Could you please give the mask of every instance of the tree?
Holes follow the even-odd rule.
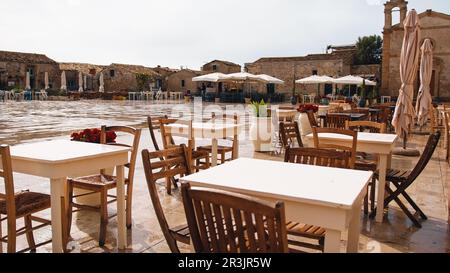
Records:
[[[380,35],[376,35],[369,36],[359,37],[356,45],[357,49],[354,62],[356,65],[381,64],[382,58],[382,53],[383,41]]]
[[[151,79],[150,75],[139,73],[135,75],[136,78],[138,91],[146,91],[144,90],[147,86],[148,87],[149,82]]]

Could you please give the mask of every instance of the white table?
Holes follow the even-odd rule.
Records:
[[[394,148],[394,144],[397,138],[397,135],[389,134],[363,133],[358,133],[357,151],[366,153],[377,154],[379,157],[379,176],[376,221],[380,223],[383,221],[384,203],[385,194],[386,176],[387,169],[391,168],[392,151]],[[324,144],[331,144],[347,146],[351,145],[352,140],[350,136],[346,136],[334,134],[319,134],[320,142]],[[313,134],[310,134],[305,137],[307,143],[310,147],[314,146]]]
[[[189,138],[189,144],[190,148],[195,148],[195,138],[206,139],[212,139],[212,151],[211,166],[217,166],[218,148],[218,139],[222,139],[232,137],[235,143],[234,158],[235,159],[239,157],[239,135],[241,131],[243,126],[242,124],[216,123],[209,122],[205,123],[197,122],[192,122],[192,133],[188,132],[188,125],[175,123],[167,126],[168,130],[173,134],[184,135]]]
[[[170,95],[171,99],[176,99],[181,100],[183,93],[181,92],[170,92]]]
[[[291,118],[292,120],[295,119],[296,114],[297,116],[298,111],[294,109],[293,110],[283,109],[277,109],[276,112],[279,118],[280,119],[284,119],[282,120],[287,121],[287,119]]]
[[[126,246],[126,230],[124,176],[124,165],[128,163],[128,158],[129,148],[108,145],[104,145],[64,140],[57,140],[19,145],[11,147],[12,168],[14,172],[48,178],[50,179],[51,193],[52,248],[54,253],[63,252],[62,228],[61,223],[61,197],[67,197],[67,177],[76,177],[111,167],[116,167],[116,174],[118,178],[117,187],[118,240],[118,248],[123,250]]]
[[[280,162],[242,158],[180,179],[183,182],[189,182],[193,186],[204,187],[222,190],[248,195],[273,202],[284,201],[286,209],[286,218],[291,221],[320,226],[326,229],[325,252],[340,252],[341,233],[348,229],[348,235],[347,252],[357,252],[360,232],[360,217],[362,204],[368,185],[373,173],[361,171],[313,166]]]

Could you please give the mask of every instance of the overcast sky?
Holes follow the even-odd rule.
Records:
[[[254,61],[260,57],[277,56],[294,56],[324,52],[328,44],[353,44],[359,36],[381,33],[384,22],[383,0],[189,0],[0,0],[0,50],[43,53],[57,61],[64,62],[85,62],[99,64],[119,63],[140,64],[148,66],[160,65],[173,67],[186,66],[195,70],[205,63],[214,59],[228,60],[241,64]],[[449,0],[409,0],[409,8],[415,8],[420,12],[430,9],[450,14]]]

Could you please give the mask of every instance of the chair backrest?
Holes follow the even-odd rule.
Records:
[[[147,119],[147,123],[148,125],[151,138],[155,151],[159,151],[160,150],[159,145],[157,141],[156,136],[154,131],[156,130],[160,130],[161,125],[160,121],[162,120],[160,119],[166,119],[168,118],[166,114],[165,116],[157,117],[152,117],[148,116]]]
[[[239,121],[239,117],[238,117],[237,113],[230,115],[225,113],[221,116],[219,115],[218,117],[213,111],[211,114],[211,122],[217,124],[231,124],[238,125]],[[225,131],[227,129],[224,129],[224,133],[223,134],[224,138],[222,139],[226,139],[232,141],[234,140],[234,137],[230,138],[224,137],[226,136]],[[238,133],[238,128],[233,129],[235,130],[234,135],[237,135]]]
[[[307,113],[308,119],[310,123],[311,127],[319,127],[318,122],[317,124],[317,120],[313,111],[308,111]]]
[[[424,150],[418,162],[408,177],[408,182],[411,183],[420,175],[427,165],[432,157],[441,137],[441,133],[442,132],[438,131],[430,135]]]
[[[8,225],[12,224],[15,228],[16,214],[15,193],[12,166],[9,146],[5,145],[0,145],[0,155],[1,165],[2,169],[0,169],[0,177],[4,181],[4,185],[5,193],[0,193],[0,199],[6,200],[6,210],[8,218]]]
[[[349,165],[352,170],[355,166],[356,159],[357,143],[357,138],[358,132],[350,130],[339,129],[333,128],[320,128],[314,127],[313,132],[314,142],[315,148],[324,149],[330,149],[344,151],[348,152],[350,155],[350,163]],[[351,141],[349,145],[327,144],[321,143],[320,139],[319,134],[332,134],[341,135],[344,137],[351,137]]]
[[[172,119],[160,119],[160,128],[164,149],[168,149],[176,146],[173,136],[177,137],[186,138],[188,141],[188,145],[190,148],[192,147],[191,142],[193,138],[192,120]],[[169,128],[169,126],[174,126],[177,128]]]
[[[325,149],[309,148],[293,148],[287,147],[285,155],[285,162],[326,167],[343,168],[347,169],[350,168],[350,156],[351,158],[350,152]]]
[[[291,145],[294,145],[294,142],[297,141],[297,147],[303,147],[303,143],[301,137],[298,124],[297,122],[290,123],[286,123],[282,122],[279,125],[280,135],[282,144],[284,148],[291,147]]]
[[[127,147],[131,148],[129,163],[125,165],[128,169],[128,179],[131,185],[134,178],[135,168],[137,156],[141,134],[141,129],[134,128],[125,126],[101,126],[101,132],[100,143],[110,145],[120,146]],[[128,134],[133,136],[133,141],[131,145],[123,143],[107,143],[107,132],[113,131],[119,133],[123,133]]]
[[[188,183],[182,185],[182,191],[183,201],[192,241],[194,248],[197,253],[284,253],[288,252],[285,211],[284,203],[279,202],[275,206],[246,196],[207,189],[192,188]]]
[[[346,121],[350,121],[351,119],[350,115],[335,114],[331,113],[326,115],[326,127],[331,128],[344,129]]]
[[[154,210],[161,228],[165,237],[168,242],[173,240],[168,223],[165,216],[158,193],[156,182],[161,179],[174,177],[178,175],[182,176],[191,174],[190,164],[188,164],[187,148],[184,144],[183,145],[164,150],[154,152],[150,152],[147,150],[142,150],[142,157],[147,184]],[[154,160],[158,158],[158,162]]]
[[[346,124],[345,128],[348,130],[355,130],[361,132],[367,131],[367,130],[372,133],[378,133],[385,134],[386,132],[386,124],[369,121],[347,121]]]

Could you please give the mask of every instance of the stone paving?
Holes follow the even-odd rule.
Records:
[[[383,252],[390,253],[413,253],[418,252],[435,253],[450,252],[449,205],[449,193],[450,171],[449,165],[445,161],[445,153],[443,141],[441,142],[431,161],[423,173],[408,191],[429,218],[423,225],[421,229],[416,228],[395,205],[391,205],[383,223],[379,224],[368,218],[361,213],[362,224],[359,248],[360,252],[371,253]],[[170,252],[161,231],[152,206],[144,177],[142,162],[139,154],[137,164],[135,180],[133,207],[133,226],[128,232],[128,240],[129,248],[123,252],[142,252],[151,253]],[[106,245],[102,248],[98,246],[99,215],[94,212],[83,211],[74,214],[71,233],[72,241],[68,244],[73,253],[86,252],[92,253],[111,252],[119,252],[116,245],[117,225],[116,219],[112,218],[108,225],[108,231]],[[165,191],[164,182],[159,185],[159,193],[168,220],[171,225],[177,225],[186,223],[179,190],[174,190],[172,196],[167,195]],[[92,116],[88,118],[96,121],[91,123],[98,125],[106,121],[110,123],[142,124],[148,112],[146,106],[126,106],[133,111],[130,118],[120,120],[113,116],[109,116],[102,113],[102,118]],[[49,193],[49,184],[46,179],[16,174],[15,179],[16,190],[29,189]],[[282,156],[269,153],[255,153],[249,140],[242,139],[240,143],[240,156],[282,161]],[[412,169],[419,158],[411,158],[394,156],[392,164],[394,168]],[[427,136],[414,135],[410,141],[408,146],[423,149]],[[140,149],[152,149],[150,138],[148,130],[144,129],[140,144]],[[51,228],[45,228],[35,232],[36,240],[48,240],[51,236]],[[58,133],[50,132],[45,138],[68,138],[68,132],[62,130]],[[23,235],[18,241],[18,250],[26,246],[26,240]],[[47,245],[38,249],[38,252],[51,252],[51,245]],[[180,244],[181,252],[190,252],[190,246]],[[31,140],[18,138],[14,141],[10,138],[5,142],[14,143]],[[209,144],[207,140],[198,140],[197,145]],[[154,106],[157,110],[152,109],[151,113],[161,113],[161,108]],[[121,114],[127,109],[118,111],[117,107],[107,106]],[[116,205],[112,204],[109,208],[110,213],[114,213]],[[346,241],[342,239],[342,250],[345,249]],[[49,217],[49,211],[45,211],[42,216]],[[134,116],[139,116],[139,120],[132,121]],[[0,117],[0,127],[5,126],[2,122]],[[82,128],[92,124],[75,127]],[[70,121],[61,121],[70,125]],[[3,223],[3,232],[7,228]],[[78,120],[82,120],[77,112]],[[69,126],[71,130],[75,129]]]

